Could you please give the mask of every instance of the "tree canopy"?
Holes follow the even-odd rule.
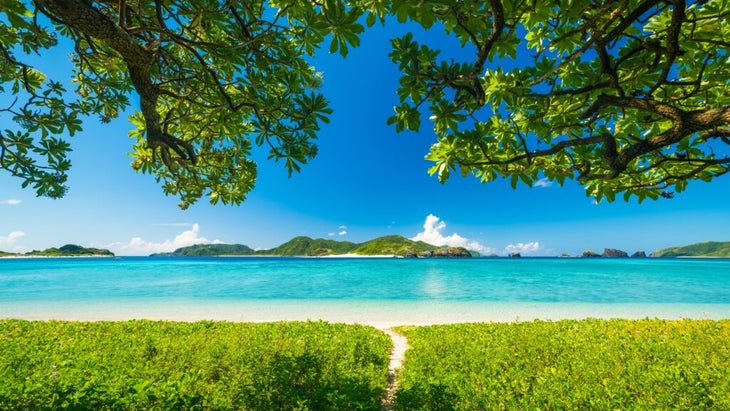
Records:
[[[0,167],[45,196],[57,198],[65,194],[71,146],[63,137],[81,131],[82,121],[92,115],[109,122],[129,106],[132,93],[138,96],[139,106],[130,119],[134,141],[132,168],[155,176],[166,194],[179,196],[183,209],[205,195],[214,203],[241,203],[256,181],[256,164],[251,158],[252,144],[268,147],[271,159],[282,161],[291,174],[317,154],[316,135],[332,112],[327,99],[317,90],[322,80],[310,58],[321,48],[346,56],[370,25],[411,23],[443,31],[474,53],[467,62],[439,57],[442,50],[421,43],[412,33],[392,40],[390,56],[402,73],[398,95],[401,100],[389,122],[399,131],[420,129],[422,115],[429,116],[437,140],[426,157],[435,163],[429,171],[445,182],[454,170],[465,176],[472,174],[483,182],[504,178],[530,185],[543,178],[552,181],[578,180],[595,199],[670,197],[696,178],[707,181],[730,171],[730,58],[728,51],[730,0],[685,1],[623,0],[604,2],[585,0],[530,1],[386,0],[311,0],[227,1],[209,0],[0,0],[0,116],[5,126],[0,132]],[[74,68],[70,83],[48,78],[33,65],[35,55],[42,56],[59,47],[68,48]]]

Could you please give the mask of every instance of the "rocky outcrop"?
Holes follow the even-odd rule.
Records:
[[[509,252],[508,257],[513,258],[520,258],[521,256],[521,254],[517,252],[515,253],[510,253]]]
[[[462,247],[444,247],[436,250],[421,252],[418,257],[429,258],[470,258],[471,254],[468,250]]]
[[[624,251],[616,249],[606,248],[603,252],[601,256],[603,257],[610,258],[624,258],[628,257],[628,253]]]
[[[581,256],[583,258],[595,258],[599,257],[608,258],[625,258],[629,257],[628,253],[624,251],[618,249],[606,248],[601,255],[591,250],[585,250]],[[644,251],[637,251],[630,256],[633,258],[643,258],[648,257]]]

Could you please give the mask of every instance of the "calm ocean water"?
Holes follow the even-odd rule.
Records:
[[[555,309],[559,318],[581,308],[586,315],[613,316],[626,314],[655,316],[730,317],[730,260],[724,259],[444,259],[214,258],[133,258],[0,259],[0,317],[41,318],[111,318],[112,312],[122,317],[257,319],[262,320],[305,316],[340,319],[336,314],[355,320],[375,320],[401,316],[406,320],[412,317],[447,315],[468,319],[494,319],[500,317],[540,317]]]

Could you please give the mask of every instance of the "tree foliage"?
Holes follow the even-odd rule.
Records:
[[[674,191],[683,191],[689,180],[698,179],[708,181],[730,170],[727,146],[730,142],[730,58],[728,51],[730,32],[730,2],[726,0],[694,1],[625,0],[604,2],[564,0],[552,2],[515,1],[445,2],[436,0],[403,4],[397,15],[401,19],[412,19],[427,28],[439,21],[447,32],[476,51],[473,61],[438,61],[439,50],[417,43],[410,34],[394,40],[392,58],[403,72],[398,92],[402,102],[390,120],[399,129],[418,130],[422,110],[428,108],[438,140],[427,157],[436,164],[429,170],[444,182],[455,169],[463,175],[472,174],[484,182],[510,177],[513,187],[521,181],[530,186],[542,177],[562,184],[567,179],[576,179],[590,196],[611,201],[621,192],[625,199],[671,197]]]
[[[78,115],[99,115],[103,121],[111,119],[128,106],[131,91],[139,96],[140,108],[130,119],[136,128],[129,133],[135,140],[132,168],[155,176],[167,194],[179,195],[183,209],[205,194],[213,202],[240,203],[256,181],[256,165],[250,157],[252,142],[270,147],[270,158],[283,161],[290,174],[316,154],[315,135],[331,111],[324,96],[316,92],[322,78],[306,60],[330,32],[336,40],[330,50],[345,54],[354,34],[363,30],[340,4],[272,4],[270,8],[265,1],[225,2],[204,0],[136,1],[35,0],[30,4],[17,0],[0,0],[7,22],[1,22],[3,64],[2,81],[18,99],[3,110],[18,124],[19,131],[5,130],[2,135],[2,168],[24,179],[24,185],[33,184],[38,194],[57,198],[64,194],[70,146],[56,136],[66,130],[70,135],[79,130]],[[74,90],[79,99],[67,104],[63,87],[18,59],[17,55],[42,54],[60,42],[73,43]]]
[[[265,1],[159,0],[0,0],[0,115],[5,125],[0,132],[0,166],[43,195],[56,198],[64,195],[71,147],[65,138],[81,130],[83,117],[96,116],[107,122],[128,107],[134,93],[140,102],[132,117],[133,169],[155,176],[166,194],[179,195],[183,209],[205,195],[214,203],[241,203],[256,181],[256,163],[250,158],[253,144],[269,147],[270,159],[281,160],[291,174],[317,154],[316,134],[332,112],[325,97],[317,91],[322,77],[309,62],[319,48],[346,56],[369,25],[408,23],[442,29],[473,54],[466,62],[441,57],[442,50],[421,43],[411,33],[392,40],[391,57],[402,73],[398,95],[401,101],[389,121],[397,131],[419,129],[424,112],[430,117],[437,140],[426,157],[435,163],[430,172],[445,181],[454,170],[485,182],[505,178],[530,185],[542,178],[562,183],[571,178],[585,186],[588,195],[613,200],[617,194],[640,199],[670,197],[693,179],[710,180],[730,170],[727,146],[730,142],[730,75],[728,50],[730,1],[628,0],[601,2],[586,0],[533,1],[365,0]],[[71,92],[58,80],[48,78],[32,65],[34,55],[45,56],[56,47],[70,47],[74,67]]]

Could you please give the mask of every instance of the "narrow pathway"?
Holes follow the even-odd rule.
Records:
[[[388,385],[383,403],[382,411],[390,411],[392,407],[396,392],[398,387],[397,376],[397,371],[401,368],[405,354],[408,348],[408,342],[406,337],[389,328],[383,330],[391,339],[393,343],[393,348],[391,352],[389,366]]]

